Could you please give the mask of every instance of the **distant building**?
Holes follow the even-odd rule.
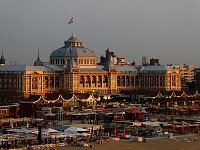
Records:
[[[117,57],[117,65],[122,66],[126,65],[126,58],[124,57]]]
[[[144,66],[148,65],[147,58],[148,57],[143,56],[142,59],[142,66]]]
[[[195,76],[196,86],[196,90],[200,90],[200,68],[195,68]]]
[[[150,64],[148,65],[160,65],[159,60],[160,59],[156,59],[152,58],[150,60]]]
[[[117,65],[118,61],[117,63],[117,57],[114,53],[114,52],[109,51],[109,49],[108,49],[104,52],[106,52],[106,56],[105,57],[103,56],[100,57],[100,64],[104,66],[108,60],[109,58],[113,63],[115,65]]]

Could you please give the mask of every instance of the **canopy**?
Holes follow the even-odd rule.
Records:
[[[9,132],[19,133],[23,133],[27,134],[32,132],[32,131],[25,128],[21,128],[19,129],[16,128],[7,130],[5,131]]]
[[[52,133],[56,133],[60,132],[60,131],[50,128],[48,128],[41,131],[44,133],[48,133],[46,134]],[[35,134],[38,134],[38,130],[34,131],[31,133]]]
[[[121,115],[127,114],[123,111],[119,111],[121,112],[116,112],[116,114]]]
[[[53,117],[57,114],[50,113],[48,113],[44,115],[44,116],[48,117],[46,116]]]
[[[72,133],[85,132],[88,130],[82,128],[74,127],[73,128],[72,126],[64,130],[64,132]]]
[[[150,126],[156,127],[160,127],[162,123],[163,126],[170,126],[171,124],[166,123],[168,122],[163,122],[155,121],[154,122],[150,122]]]

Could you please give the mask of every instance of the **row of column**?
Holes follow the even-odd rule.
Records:
[[[165,80],[164,76],[117,76],[117,85],[120,86],[127,87],[132,86],[130,87],[141,86],[165,86]]]

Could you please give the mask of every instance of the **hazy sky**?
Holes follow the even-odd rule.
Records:
[[[153,58],[159,58],[161,64],[193,64],[198,68],[200,65],[200,4],[200,0],[0,0],[0,48],[4,48],[4,53],[7,63],[14,61],[25,64],[33,64],[37,57],[37,50],[40,49],[40,56],[43,61],[48,61],[51,53],[55,49],[63,46],[63,42],[71,36],[72,26],[68,25],[68,21],[73,15],[75,19],[75,32],[77,37],[82,41],[84,46],[94,51],[98,58],[103,55],[105,50],[109,48],[118,56],[123,56],[130,61],[134,60],[137,64],[141,64],[141,57],[145,55],[148,59]]]

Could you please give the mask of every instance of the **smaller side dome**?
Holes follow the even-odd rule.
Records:
[[[43,62],[40,60],[39,53],[39,49],[38,51],[38,57],[36,61],[34,62],[34,66],[43,66]]]

